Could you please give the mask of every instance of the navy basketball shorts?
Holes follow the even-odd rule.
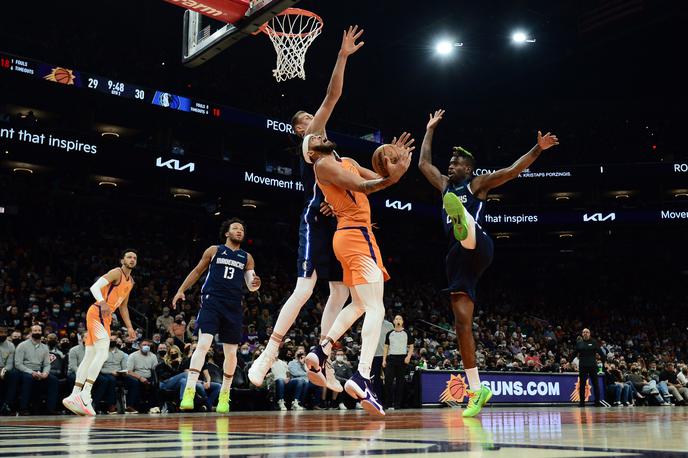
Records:
[[[464,248],[457,240],[452,244],[446,257],[446,271],[448,282],[448,288],[443,291],[453,293],[464,293],[468,295],[475,304],[476,300],[476,287],[479,279],[492,262],[494,250],[494,245],[492,239],[482,230],[476,226],[476,247],[471,250]]]
[[[194,334],[197,335],[201,332],[205,334],[219,335],[219,342],[229,344],[238,344],[241,342],[243,317],[242,308],[240,303],[232,303],[213,296],[209,294],[201,295],[201,307],[198,313],[195,324]]]
[[[343,273],[341,265],[334,255],[332,242],[334,233],[336,229],[336,219],[320,215],[316,221],[306,222],[302,217],[299,229],[299,241],[297,265],[297,277],[311,277],[315,270],[318,278],[331,281],[342,281]]]

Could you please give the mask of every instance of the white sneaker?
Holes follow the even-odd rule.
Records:
[[[160,414],[161,412],[160,408],[158,407],[154,407],[150,409],[149,410],[149,414]]]
[[[248,378],[252,384],[258,387],[262,386],[265,377],[277,358],[266,351],[263,351],[250,367],[248,373]]]
[[[340,402],[338,406],[338,409],[341,410],[348,410],[344,403],[342,402]]]
[[[91,402],[86,403],[80,393],[76,393],[69,396],[63,400],[63,405],[71,411],[76,414],[80,416],[89,416],[93,417],[97,415],[96,414]]]
[[[288,410],[283,399],[279,399],[277,403],[280,411],[286,411]]]
[[[67,397],[62,400],[62,403],[65,408],[69,410],[73,413],[79,416],[84,416],[85,412],[80,408],[80,404],[76,398],[79,397],[79,393],[72,393]]]
[[[292,410],[299,411],[305,410],[306,409],[302,406],[300,404],[298,400],[294,400],[292,403]]]
[[[326,376],[326,387],[330,390],[337,393],[341,393],[343,391],[343,387],[337,378],[336,378],[334,370],[331,363],[328,358],[326,365],[326,371],[325,369]]]

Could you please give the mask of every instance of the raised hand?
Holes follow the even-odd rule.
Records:
[[[408,132],[403,132],[397,141],[397,137],[394,137],[391,144],[397,147],[401,150],[405,152],[409,152],[414,150],[416,146],[412,146],[415,140],[411,136]]]
[[[434,116],[431,112],[430,114],[428,123],[426,127],[427,130],[432,130],[436,128],[439,123],[443,118],[443,116],[445,112],[445,110],[441,109],[435,111]]]
[[[255,275],[253,280],[252,283],[252,287],[257,289],[258,288],[261,286],[261,280],[259,276],[257,275]]]
[[[343,32],[343,36],[341,48],[340,52],[345,56],[348,56],[354,53],[364,45],[363,41],[356,43],[356,42],[362,35],[364,33],[363,29],[359,30],[357,25],[353,26],[349,26],[347,30]]]
[[[537,143],[541,150],[545,150],[551,147],[559,144],[557,136],[548,132],[543,136],[540,130],[539,132],[538,130]]]

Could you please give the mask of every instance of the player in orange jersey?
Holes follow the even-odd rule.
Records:
[[[367,195],[397,183],[410,166],[413,139],[405,132],[396,144],[400,151],[400,159],[393,165],[388,157],[385,162],[390,176],[381,177],[372,171],[360,166],[355,160],[347,158],[338,159],[333,153],[335,144],[322,135],[305,135],[302,153],[313,162],[318,185],[322,191],[326,201],[331,205],[337,218],[337,229],[333,238],[334,252],[344,271],[344,283],[349,287],[352,297],[352,303],[341,311],[325,338],[306,358],[309,380],[323,387],[324,378],[322,374],[334,342],[338,339],[365,313],[362,331],[362,347],[357,371],[344,387],[348,394],[360,401],[363,408],[373,415],[384,416],[384,411],[377,399],[370,381],[370,372],[384,317],[383,293],[384,282],[390,278],[382,262],[382,257],[371,227],[371,213]]]
[[[119,309],[123,321],[127,328],[129,337],[136,340],[136,333],[133,327],[129,316],[128,305],[129,296],[134,284],[131,274],[137,263],[137,252],[132,249],[126,249],[120,259],[121,266],[111,270],[100,278],[91,286],[90,290],[96,301],[87,311],[87,335],[85,339],[85,351],[84,358],[76,371],[76,379],[72,394],[62,401],[64,406],[77,415],[95,416],[95,411],[92,405],[91,392],[93,384],[107,359],[110,341],[110,329],[113,312]]]

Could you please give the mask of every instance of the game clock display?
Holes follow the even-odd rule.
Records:
[[[67,68],[7,54],[0,54],[0,70],[19,73],[36,78],[60,84],[82,88],[110,95],[139,101],[148,104],[156,105],[165,108],[187,112],[191,112],[207,116],[214,112],[207,103],[159,90],[151,89],[96,75]]]

